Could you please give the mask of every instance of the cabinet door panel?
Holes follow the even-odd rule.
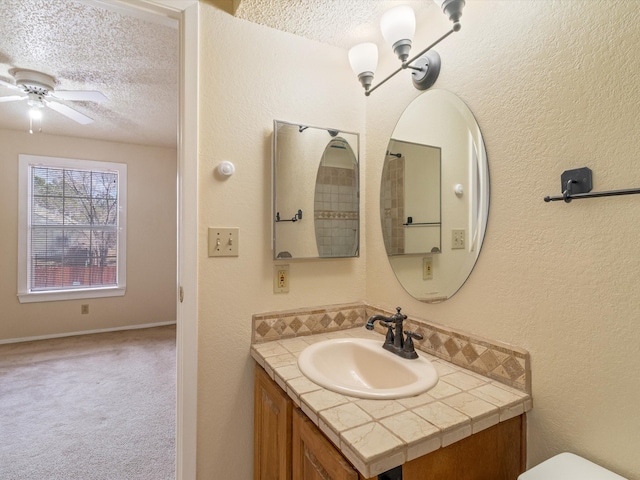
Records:
[[[292,402],[287,395],[266,373],[262,368],[255,367],[254,394],[254,480],[291,480],[291,426]]]
[[[296,409],[293,414],[293,478],[297,480],[358,480],[359,477],[357,473],[338,451],[324,436],[310,420],[300,410]]]
[[[525,467],[525,452],[524,425],[525,420],[524,415],[498,424],[439,450],[406,463],[403,467],[403,479],[410,480],[515,480]]]

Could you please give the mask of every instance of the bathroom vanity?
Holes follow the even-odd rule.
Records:
[[[446,479],[451,480],[514,480],[525,468],[525,414],[531,407],[531,398],[529,394],[430,355],[419,352],[432,361],[440,376],[438,384],[426,393],[411,397],[392,400],[376,400],[355,398],[329,391],[310,381],[298,370],[297,357],[304,348],[319,341],[347,336],[366,339],[377,338],[382,346],[384,338],[380,333],[367,331],[363,328],[352,328],[347,330],[288,338],[253,344],[251,354],[255,361],[254,479],[306,479],[361,480],[382,478],[412,480]]]
[[[255,378],[254,461],[254,479],[297,479],[366,480],[366,476],[353,467],[337,448],[267,374],[261,367],[256,366]],[[440,449],[412,460],[402,465],[402,478],[406,480],[468,480],[479,479],[512,480],[525,470],[525,416],[522,414]],[[371,479],[378,478],[375,474]]]

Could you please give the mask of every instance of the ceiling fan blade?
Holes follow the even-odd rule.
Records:
[[[0,79],[0,85],[16,90],[21,91],[23,90],[19,87],[13,84]]]
[[[54,97],[65,100],[77,101],[81,101],[104,102],[108,100],[108,99],[105,95],[98,91],[63,91],[57,90],[50,94]]]
[[[0,103],[3,102],[8,102],[15,101],[24,100],[28,98],[27,96],[22,96],[12,95],[10,96],[4,96],[0,97]]]
[[[93,122],[93,119],[63,104],[53,101],[49,101],[45,103],[46,106],[67,117],[83,125],[85,125]]]

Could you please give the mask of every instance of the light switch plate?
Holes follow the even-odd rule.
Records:
[[[451,249],[465,249],[465,237],[466,233],[464,229],[454,229],[450,232],[452,232],[452,236]]]
[[[230,256],[239,256],[239,228],[218,228],[210,227],[208,230],[208,253],[209,257]]]

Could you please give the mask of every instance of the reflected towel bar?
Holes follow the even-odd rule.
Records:
[[[561,178],[561,183],[563,190],[562,195],[556,196],[548,196],[544,197],[544,202],[561,201],[568,203],[575,199],[593,198],[600,197],[640,194],[640,188],[635,188],[595,192],[591,192],[592,186],[592,172],[587,166],[579,169],[569,170],[562,173]]]
[[[280,217],[280,213],[278,212],[276,213],[275,222],[295,222],[302,219],[302,211],[300,208],[297,213],[290,219],[281,219]]]
[[[401,225],[406,226],[440,226],[441,224],[440,222],[436,222],[428,223],[427,222],[417,223],[410,222],[408,223],[404,223]]]
[[[442,222],[414,222],[412,216],[408,216],[407,219],[406,223],[401,224],[404,226],[440,226]]]

